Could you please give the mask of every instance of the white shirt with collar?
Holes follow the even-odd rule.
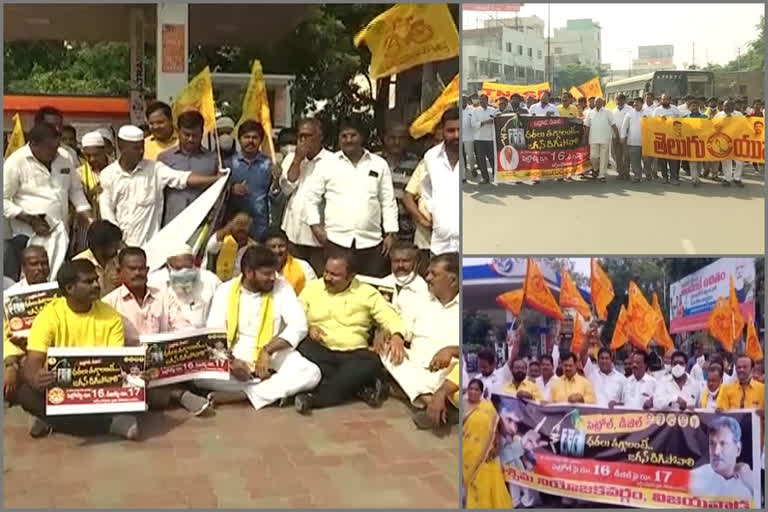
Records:
[[[676,106],[670,104],[666,109],[663,105],[659,104],[654,110],[654,117],[663,117],[661,116],[675,118],[680,117],[680,114]]]
[[[534,116],[547,116],[551,113],[552,115],[549,117],[560,117],[559,110],[555,105],[551,103],[547,103],[547,105],[543,105],[539,102],[534,104],[528,109],[530,114]]]
[[[592,363],[591,358],[587,357],[587,361],[584,366],[584,373],[586,377],[592,385],[595,395],[596,401],[596,405],[607,407],[611,401],[620,402],[623,388],[625,384],[626,378],[613,367],[610,373],[606,374],[601,370],[597,364]]]
[[[494,141],[494,127],[493,123],[482,125],[482,123],[494,118],[497,115],[498,111],[495,107],[488,105],[486,109],[481,106],[475,107],[471,114],[471,122],[473,130],[473,140],[478,141]]]
[[[333,153],[324,148],[311,160],[305,158],[300,165],[300,173],[298,178],[295,182],[288,181],[288,171],[293,163],[296,153],[289,153],[282,162],[282,171],[279,182],[282,191],[288,198],[281,227],[292,243],[305,246],[320,247],[320,243],[315,237],[306,221],[305,205],[307,185],[317,166],[322,160],[333,157]]]
[[[385,233],[397,233],[399,229],[397,204],[395,200],[392,176],[387,161],[365,149],[362,158],[354,165],[342,151],[335,153],[318,164],[307,184],[306,199],[306,219],[309,226],[321,224],[323,219],[329,242],[348,248],[354,243],[356,249],[365,249],[377,246],[382,242],[382,228]],[[324,212],[322,206],[324,200]]]
[[[696,407],[699,401],[701,389],[699,382],[686,373],[686,380],[682,388],[677,384],[672,375],[670,375],[657,382],[653,403],[654,409],[661,410],[672,410],[679,411],[680,409],[677,403],[678,396],[686,401],[686,407]]]
[[[535,383],[540,390],[543,401],[550,401],[550,396],[552,385],[558,380],[557,376],[553,374],[549,380],[545,383],[542,375],[536,378]]]
[[[485,378],[482,374],[479,374],[475,377],[483,382],[484,388],[483,397],[487,399],[491,398],[492,394],[499,393],[504,386],[513,379],[511,372],[507,364],[505,364],[501,367],[496,369],[492,374]]]
[[[471,104],[462,110],[462,123],[461,130],[462,140],[469,142],[473,141],[474,135],[474,130],[472,126],[472,113],[475,108]]]
[[[151,273],[148,277],[148,285],[157,288],[165,290],[168,298],[169,322],[169,331],[176,331],[201,328],[205,327],[212,302],[215,292],[222,283],[216,274],[204,269],[199,269],[199,279],[188,294],[179,294],[170,284],[169,270],[167,266]]]
[[[32,237],[36,234],[30,225],[17,219],[21,214],[44,215],[52,229],[61,223],[68,231],[69,207],[70,201],[78,212],[85,212],[91,209],[83,190],[82,183],[77,172],[77,166],[66,149],[59,147],[57,154],[50,166],[50,170],[34,156],[28,144],[17,150],[4,161],[3,182],[3,213],[5,218],[9,219],[12,236],[20,234]]]
[[[308,330],[305,312],[294,292],[293,287],[282,278],[277,278],[272,291],[273,297],[273,335],[278,336],[287,342],[294,348],[305,338]],[[262,294],[249,291],[243,286],[241,290],[239,309],[238,330],[232,351],[233,357],[249,363],[253,362],[253,358],[260,328],[260,317],[259,313],[261,306]],[[207,322],[207,328],[227,328],[227,322],[230,292],[235,282],[234,278],[221,285],[217,290],[214,296]]]
[[[589,144],[608,144],[612,141],[613,133],[612,128],[615,124],[613,113],[604,107],[599,110],[596,108],[589,111],[589,113],[585,116],[584,125],[589,127]]]
[[[383,279],[386,283],[392,287],[395,291],[393,295],[392,304],[395,309],[400,315],[404,322],[406,331],[405,335],[408,340],[413,336],[413,324],[417,313],[425,300],[429,299],[430,295],[426,281],[422,277],[417,274],[411,282],[401,287],[395,278],[394,274],[390,274]]]
[[[460,316],[458,300],[458,294],[445,305],[431,293],[426,298],[422,299],[414,311],[412,333],[411,346],[408,350],[409,360],[413,363],[419,365],[424,368],[428,368],[430,363],[437,352],[446,347],[458,347],[460,343],[460,337],[456,326]]]
[[[102,191],[99,197],[99,205],[102,218],[116,224],[123,232],[125,243],[130,246],[142,246],[152,238],[160,229],[164,206],[164,188],[186,189],[190,172],[177,171],[160,162],[144,159],[130,172],[123,170],[118,160],[109,165],[102,170],[100,176]]]
[[[613,110],[614,123],[617,128],[621,128],[625,117],[635,109],[625,103],[621,108],[617,108]]]
[[[642,109],[638,112],[633,107],[623,118],[622,124],[616,127],[620,126],[620,137],[627,140],[627,144],[630,146],[642,146],[642,119],[645,117],[653,117],[649,110]]]
[[[726,496],[735,498],[752,499],[753,495],[749,485],[743,481],[741,477],[737,476],[727,479],[715,472],[709,462],[690,471],[690,487],[689,492],[694,496],[705,496],[709,497],[720,496]]]
[[[654,397],[656,386],[656,379],[646,372],[639,381],[633,374],[626,378],[625,383],[622,389],[621,398],[621,402],[626,408],[642,410],[645,402],[650,398]]]
[[[461,181],[458,159],[455,165],[451,167],[445,147],[445,142],[428,150],[424,157],[426,168],[426,175],[421,188],[426,207],[432,217],[433,224],[432,229],[431,252],[437,255],[445,253],[459,251],[460,217],[458,203],[461,191]]]
[[[714,118],[721,118],[733,116],[742,116],[744,115],[740,112],[735,110],[730,114],[726,113],[725,111],[721,111],[714,115]]]

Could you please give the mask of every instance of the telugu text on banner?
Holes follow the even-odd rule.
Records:
[[[642,119],[642,150],[643,156],[689,161],[709,161],[738,160],[750,162],[763,163],[765,150],[764,117],[755,117],[734,116],[712,119],[702,119],[647,117]]]
[[[589,156],[589,147],[584,142],[584,126],[580,120],[561,117],[531,117],[514,114],[499,114],[494,120],[496,165],[495,182],[499,183],[530,179],[555,179],[578,175],[592,168]]]
[[[541,405],[504,395],[494,395],[493,400],[501,419],[500,459],[505,478],[510,483],[553,495],[639,508],[697,508],[741,509],[758,508],[761,502],[760,422],[753,410],[730,411],[722,414],[700,410],[682,411],[646,411],[566,405]],[[718,446],[717,454],[710,453],[710,446]],[[726,453],[720,448],[726,445],[733,448]]]
[[[197,379],[208,379],[229,380],[229,367],[226,331],[222,329],[198,329],[172,333],[140,336],[140,342],[147,347],[147,369],[152,378],[148,386],[150,388]]]
[[[4,314],[7,328],[13,336],[26,337],[37,314],[52,300],[59,295],[59,289],[58,282],[54,282],[32,285],[15,292],[9,291],[4,291]]]

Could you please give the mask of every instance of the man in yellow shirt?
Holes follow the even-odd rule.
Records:
[[[302,393],[296,396],[295,407],[300,414],[308,414],[312,409],[338,405],[357,394],[371,406],[378,407],[386,396],[387,389],[383,379],[383,366],[379,356],[368,348],[369,333],[374,322],[390,334],[388,343],[382,349],[394,364],[399,364],[405,356],[402,321],[393,308],[376,289],[355,279],[352,252],[338,249],[327,256],[323,278],[307,283],[299,297],[306,313],[309,329],[307,338],[297,348],[301,354],[320,368],[323,378],[312,393]]]
[[[577,373],[576,358],[575,354],[568,352],[561,355],[563,376],[553,383],[550,396],[552,403],[566,403],[577,404],[579,403],[592,404],[596,403],[594,392],[591,384],[588,380]]]
[[[512,374],[513,380],[506,384],[502,389],[503,392],[517,397],[521,399],[537,401],[541,401],[541,393],[537,385],[532,381],[527,378],[527,370],[525,360],[517,358],[512,364]]]
[[[165,103],[157,101],[147,106],[146,113],[151,135],[144,140],[144,158],[155,161],[161,152],[174,146],[178,143],[178,137],[174,130],[171,107]]]
[[[725,411],[735,409],[755,409],[761,421],[761,442],[763,438],[765,416],[765,385],[753,378],[754,362],[747,356],[743,355],[738,357],[735,364],[737,380],[723,385],[720,389],[717,399],[716,406],[716,411]]]
[[[43,308],[34,321],[29,336],[23,371],[24,382],[20,385],[16,396],[18,403],[33,417],[30,423],[30,436],[41,437],[54,430],[73,433],[82,433],[87,430],[109,432],[130,439],[138,439],[138,424],[135,416],[126,414],[108,415],[46,416],[45,389],[54,383],[54,374],[46,368],[47,350],[51,347],[122,347],[124,343],[124,333],[121,317],[114,309],[99,300],[100,289],[94,265],[86,260],[77,260],[64,263],[57,276],[62,297],[56,298]]]
[[[577,106],[573,104],[573,99],[572,95],[568,92],[563,92],[561,99],[561,104],[557,106],[560,117],[575,118],[579,118],[579,110]]]

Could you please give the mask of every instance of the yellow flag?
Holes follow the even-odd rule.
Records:
[[[609,110],[616,110],[617,108],[617,107],[616,103],[612,100],[611,100],[604,106]]]
[[[447,5],[443,3],[433,4],[397,4],[377,17],[364,28],[354,39],[355,46],[360,46],[364,41],[372,54],[370,75],[373,80],[400,72],[428,62],[445,60],[459,55],[459,41],[457,29]]]
[[[274,143],[272,137],[272,131],[271,116],[265,81],[262,66],[259,60],[255,59],[253,65],[249,84],[243,100],[241,117],[236,126],[235,133],[237,133],[237,129],[245,120],[254,120],[259,122],[262,126],[265,132],[265,138],[261,146],[274,163],[275,155]]]
[[[204,132],[208,132],[215,129],[215,107],[213,95],[212,77],[208,66],[192,79],[188,84],[176,97],[173,106],[173,114],[174,126],[179,115],[185,111],[194,110],[200,112],[204,119]]]
[[[7,158],[18,149],[25,145],[25,141],[23,128],[20,116],[18,113],[13,116],[13,131],[8,141],[4,157]]]
[[[572,96],[576,100],[584,96],[579,89],[575,87],[571,87],[569,91]]]
[[[588,81],[578,87],[583,94],[582,95],[588,98],[593,97],[604,97],[601,87],[600,82],[598,77],[594,77],[594,78]]]
[[[411,136],[416,139],[433,132],[435,127],[440,121],[444,113],[452,107],[458,104],[459,96],[459,75],[457,74],[435,101],[430,108],[421,113],[417,119],[411,124],[410,129]]]

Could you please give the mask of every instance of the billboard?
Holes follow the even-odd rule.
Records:
[[[649,46],[638,46],[638,59],[672,59],[674,56],[674,45],[651,45]]]
[[[730,292],[730,277],[733,276],[735,288],[742,312],[746,319],[755,318],[755,295],[756,283],[755,262],[753,258],[722,258],[670,285],[670,333],[675,333],[707,329],[707,319],[718,297],[728,297]]]
[[[522,4],[463,4],[462,9],[468,11],[484,11],[507,12],[519,12]]]

